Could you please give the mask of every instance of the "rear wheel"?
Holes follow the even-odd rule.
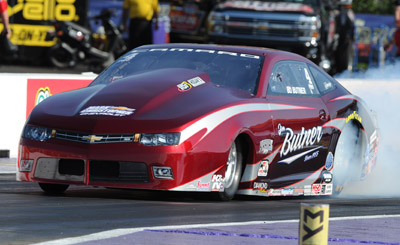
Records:
[[[69,186],[70,185],[59,184],[43,183],[39,183],[40,188],[46,193],[49,194],[53,195],[57,195],[61,194],[65,192]]]
[[[242,148],[238,140],[235,140],[231,147],[226,165],[226,168],[224,182],[224,191],[218,193],[219,200],[228,201],[234,197],[239,185],[242,173],[243,165],[243,157]]]
[[[364,154],[366,145],[365,144],[366,140],[364,136],[358,126],[350,122],[342,131],[340,136],[336,147],[333,167],[332,171],[333,179],[333,194],[336,195],[340,194],[343,189],[348,182],[352,181],[356,181],[360,180],[362,167],[364,162]]]

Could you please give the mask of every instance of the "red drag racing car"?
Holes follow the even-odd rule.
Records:
[[[361,99],[351,94],[336,81],[307,59],[288,52],[249,47],[185,44],[146,45],[135,49],[116,61],[93,81],[88,87],[51,96],[35,107],[27,121],[20,140],[17,180],[37,182],[44,191],[50,193],[62,193],[71,185],[84,185],[123,188],[197,192],[213,192],[222,200],[232,199],[235,194],[267,196],[330,195],[339,192],[349,180],[364,178],[374,167],[379,139],[376,118]]]

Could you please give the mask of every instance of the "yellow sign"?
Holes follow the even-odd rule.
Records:
[[[9,6],[8,11],[9,17],[22,11],[22,15],[25,20],[42,21],[50,20],[67,21],[78,21],[79,17],[76,13],[75,0],[18,0],[17,4],[13,6]]]
[[[325,204],[315,205],[317,204],[310,204],[302,203],[300,213],[299,238],[299,245],[328,245],[329,211],[329,205]]]
[[[12,31],[11,42],[16,45],[33,46],[37,46],[48,47],[52,46],[56,43],[56,39],[51,40],[46,42],[46,35],[49,30],[54,30],[54,26],[37,25],[15,24],[10,24]],[[0,32],[3,28],[3,25],[0,23]]]
[[[81,3],[76,0],[16,0],[13,6],[9,5],[7,10],[10,17],[12,17],[13,21],[10,25],[12,33],[11,42],[16,45],[27,46],[31,46],[48,47],[52,46],[56,43],[56,39],[48,41],[46,39],[47,32],[55,29],[50,24],[49,20],[64,21],[71,21],[76,22],[81,18],[77,15],[78,7]],[[0,32],[4,27],[0,22]]]

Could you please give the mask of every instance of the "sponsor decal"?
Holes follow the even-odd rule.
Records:
[[[322,185],[320,184],[313,184],[312,187],[312,193],[310,194],[315,195],[320,195],[322,187]]]
[[[109,79],[110,82],[114,82],[115,81],[123,78],[123,76],[115,76]]]
[[[329,152],[326,159],[325,165],[325,169],[329,171],[332,170],[333,167],[334,157],[332,153],[333,152]]]
[[[180,191],[191,190],[197,191],[201,191],[204,192],[211,191],[211,179],[212,181],[214,175],[216,175],[216,172],[220,171],[225,165],[223,165],[202,176],[187,183],[179,186],[174,187],[168,190]],[[215,178],[214,176],[214,180],[218,180],[222,178],[222,176],[220,177],[216,176]]]
[[[361,123],[362,121],[362,119],[360,115],[355,111],[353,111],[353,113],[349,115],[346,119],[346,123],[347,123],[351,120],[355,120]]]
[[[292,188],[288,188],[290,189],[282,189],[281,191],[281,195],[286,196],[293,196],[294,192],[294,189]]]
[[[253,185],[253,189],[261,189],[265,190],[268,189],[268,183],[262,182],[254,182]]]
[[[333,191],[333,184],[324,184],[323,186],[322,184],[321,191],[321,195],[332,195]]]
[[[304,187],[295,187],[294,190],[294,194],[297,195],[303,195],[304,193]]]
[[[224,190],[224,177],[221,176],[223,175],[213,175],[212,178],[212,187],[211,191],[220,191]]]
[[[320,148],[322,148],[322,146],[319,146],[315,148],[301,153],[295,155],[287,158],[278,162],[279,163],[283,163],[290,164],[303,156],[309,154],[314,151]]]
[[[314,184],[312,185],[311,186],[311,195],[319,195],[321,189],[321,185],[319,184]]]
[[[44,87],[46,88],[39,88],[39,90],[37,92],[35,100],[35,106],[37,105],[44,100],[49,97],[52,96],[51,91],[50,93],[50,88],[48,87]]]
[[[304,188],[304,195],[307,196],[311,195],[312,189],[311,185],[305,185]]]
[[[200,179],[197,183],[197,190],[200,191],[208,191],[210,186],[210,182],[204,182],[206,183],[201,182],[201,181]]]
[[[205,83],[205,81],[199,77],[194,77],[196,78],[189,79],[188,82],[190,84],[194,87],[196,87]]]
[[[80,115],[96,115],[115,116],[120,117],[124,116],[128,116],[133,114],[135,110],[127,107],[119,106],[90,106],[80,112]]]
[[[311,154],[305,156],[304,161],[305,162],[318,157],[319,153],[319,151],[316,151]]]
[[[322,195],[332,195],[333,191],[333,184],[313,184],[311,188],[311,195],[315,196]],[[304,195],[306,195],[306,191],[304,188]],[[307,193],[308,195],[308,190]]]
[[[314,94],[314,90],[315,88],[312,81],[307,69],[305,68],[304,67],[305,76],[308,81],[308,86],[311,93],[312,94]]]
[[[281,196],[281,189],[270,189],[268,192],[269,195],[272,196]]]
[[[177,85],[178,89],[178,91],[183,92],[190,90],[192,87],[192,85],[185,81]]]
[[[192,87],[196,87],[201,85],[205,83],[205,81],[199,77],[195,77],[195,78],[190,79],[187,81],[185,81],[177,85],[178,89],[178,91],[183,92],[190,90]]]
[[[326,183],[331,183],[333,179],[332,173],[328,171],[323,171],[322,173],[323,181]]]
[[[257,175],[260,177],[266,177],[268,174],[269,165],[269,161],[268,160],[264,160],[262,161],[261,161],[259,170],[258,171]]]
[[[286,86],[287,93],[290,94],[302,94],[302,95],[306,94],[306,91],[304,87],[298,87]]]
[[[224,51],[213,50],[209,49],[195,49],[175,48],[155,48],[151,49],[138,49],[130,51],[133,53],[150,52],[187,52],[204,53],[226,55],[238,57],[242,57],[252,59],[260,59],[261,57],[257,55],[248,54]]]
[[[269,139],[265,139],[261,141],[260,142],[260,146],[259,153],[263,154],[267,154],[267,153],[272,151],[273,147],[273,140]]]
[[[197,189],[197,187],[193,184],[192,183],[190,184],[186,186],[185,185],[185,190],[191,191],[192,190],[193,191]]]
[[[307,146],[311,146],[320,141],[323,135],[321,126],[314,127],[311,129],[306,130],[303,126],[301,132],[295,135],[291,128],[287,128],[279,123],[278,128],[278,135],[285,138],[281,148],[280,155],[282,157],[294,151],[300,150]]]

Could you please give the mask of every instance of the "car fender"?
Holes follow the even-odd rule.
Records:
[[[366,140],[365,144],[360,141],[359,144],[364,144],[362,149],[364,153],[364,161],[362,161],[362,170],[361,178],[363,178],[370,173],[374,166],[375,166],[379,140],[379,131],[377,118],[375,112],[368,108],[367,104],[359,97],[354,95],[345,95],[333,99],[328,102],[333,103],[342,100],[352,100],[354,106],[350,107],[340,115],[323,125],[323,127],[332,127],[337,129],[340,133],[338,138],[336,138],[336,142],[332,142],[333,146],[329,148],[333,151],[336,151],[336,145],[345,128],[350,123],[354,123],[364,135],[362,137]]]

